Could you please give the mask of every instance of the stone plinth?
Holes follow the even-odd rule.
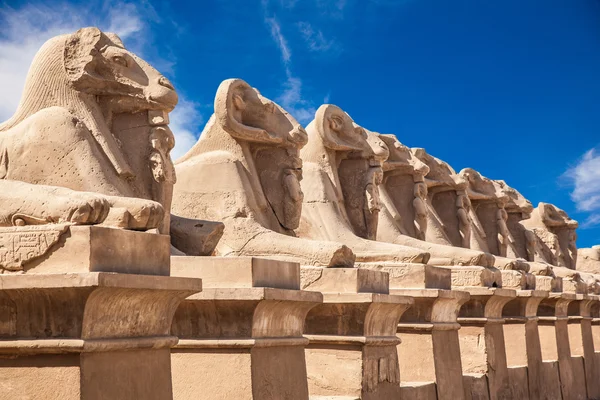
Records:
[[[32,260],[24,265],[25,273],[45,274],[83,272],[114,272],[130,274],[157,275],[169,276],[169,269],[170,239],[168,235],[162,235],[96,226],[71,226],[66,228],[55,244],[49,247],[47,251],[41,256]]]
[[[502,271],[492,267],[468,266],[452,267],[444,267],[451,270],[452,276],[452,289],[461,290],[465,288],[481,288],[502,287]]]
[[[171,319],[180,301],[201,289],[201,280],[155,276],[132,275],[98,272],[89,273],[0,275],[0,382],[11,382],[2,386],[2,398],[61,399],[172,399],[172,391],[169,349],[178,339],[170,334]]]
[[[357,262],[356,267],[363,269],[368,269],[386,272],[389,274],[389,289],[418,288],[425,289],[429,288],[442,289],[451,289],[452,283],[452,277],[451,270],[446,267],[441,267],[429,265],[409,263],[397,263]]]
[[[462,368],[458,332],[460,325],[456,322],[460,308],[469,298],[469,293],[458,291],[428,289],[394,289],[391,293],[414,298],[414,305],[403,316],[397,330],[399,336],[404,344],[398,348],[401,367],[401,371],[409,381],[436,381],[437,399],[459,399],[463,395],[462,376]]]
[[[306,320],[305,335],[310,341],[306,351],[310,398],[322,396],[339,396],[333,398],[342,398],[355,396],[363,400],[379,400],[400,398],[400,375],[397,348],[401,341],[396,337],[396,328],[401,316],[413,303],[409,297],[388,294],[388,274],[380,271],[338,268],[332,269],[303,268],[303,276],[318,276],[320,278],[302,282],[309,290],[319,290],[323,292],[323,304],[315,307],[309,312]]]
[[[586,391],[585,374],[579,364],[579,361],[573,359],[571,349],[568,324],[569,322],[568,312],[570,303],[583,300],[584,295],[573,293],[550,293],[548,298],[543,300],[540,305],[538,311],[540,326],[540,334],[542,347],[547,347],[545,358],[552,360],[558,360],[560,387],[563,399],[586,399],[587,395]],[[569,281],[565,278],[563,282]]]
[[[468,374],[473,373],[486,373],[488,380],[490,399],[512,399],[513,396],[509,380],[503,328],[504,320],[501,315],[505,305],[516,297],[516,291],[507,289],[472,288],[468,290],[471,296],[469,301],[461,308],[459,321],[461,325],[461,345],[463,365],[463,371]],[[484,337],[483,346],[477,343]]]
[[[506,348],[507,356],[507,364],[509,368],[509,377],[513,390],[513,397],[520,393],[527,393],[530,400],[552,398],[553,393],[548,393],[543,374],[543,360],[538,325],[537,311],[540,303],[543,299],[548,297],[548,291],[530,290],[517,291],[517,297],[507,303],[503,310],[502,314],[505,319],[504,332],[505,337],[509,338],[509,344]],[[515,369],[526,365],[525,379],[521,379],[521,373]]]
[[[583,357],[587,395],[587,399],[600,399],[600,386],[598,385],[597,378],[599,372],[594,349],[594,341],[592,329],[592,308],[599,302],[600,296],[596,295],[583,295],[581,300],[576,300],[570,303],[568,311],[569,319],[569,338],[572,354]]]
[[[172,257],[172,276],[205,276],[207,287],[204,292],[189,297],[181,303],[173,320],[172,333],[180,338],[179,344],[173,348],[171,356],[174,394],[177,399],[232,399],[249,400],[308,399],[308,391],[304,348],[309,341],[302,336],[306,313],[323,300],[320,293],[299,290],[300,286],[299,264],[246,257]]]

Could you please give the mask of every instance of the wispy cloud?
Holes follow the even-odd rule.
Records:
[[[581,224],[582,228],[590,227],[600,225],[600,155],[596,149],[590,149],[581,157],[577,164],[566,171],[565,175],[572,183],[574,188],[571,194],[571,198],[576,205],[578,211],[590,213],[589,217]]]
[[[195,102],[180,98],[178,105],[170,115],[170,128],[174,134],[176,139],[174,148],[171,152],[172,159],[176,160],[182,156],[195,144],[198,139],[198,134],[205,121],[200,111],[201,105]]]
[[[336,41],[332,39],[326,39],[322,31],[314,28],[311,23],[303,21],[297,24],[299,30],[309,50],[313,52],[327,52],[332,51],[339,52],[339,45],[337,45]]]
[[[283,86],[284,90],[282,94],[277,98],[277,102],[297,119],[300,123],[305,125],[313,119],[317,109],[309,102],[302,98],[302,81],[298,78],[288,74],[287,79]]]
[[[0,122],[10,118],[16,109],[21,96],[29,66],[35,54],[45,41],[59,34],[71,33],[82,27],[89,26],[96,26],[105,31],[117,33],[130,49],[145,58],[143,50],[153,48],[154,44],[150,30],[149,21],[157,21],[158,18],[153,8],[145,2],[132,3],[107,0],[93,5],[99,5],[103,12],[97,13],[93,11],[94,7],[82,7],[66,3],[47,5],[43,3],[30,3],[20,8],[11,8],[4,6],[0,10],[0,85]],[[177,144],[176,151],[183,152],[190,147],[190,135],[195,136],[186,126],[197,126],[197,121],[202,119],[195,103],[188,101],[180,95],[180,103],[171,117]],[[173,61],[167,61],[156,58],[147,60],[164,73],[172,72]]]
[[[287,41],[283,35],[281,31],[281,27],[279,23],[275,17],[270,18],[265,18],[265,21],[270,28],[270,32],[273,39],[279,48],[283,62],[287,65],[291,59],[291,52],[288,46]]]
[[[282,85],[282,94],[275,100],[285,109],[297,119],[300,123],[305,124],[311,121],[317,109],[313,105],[302,97],[302,88],[303,84],[301,79],[292,73],[292,53],[287,41],[282,32],[280,24],[275,16],[269,17],[265,17],[265,22],[270,29],[271,36],[273,40],[278,47],[284,67],[286,78]]]

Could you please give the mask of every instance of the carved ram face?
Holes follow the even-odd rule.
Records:
[[[178,101],[178,97],[171,83],[164,76],[142,59],[126,49],[118,36],[111,33],[103,33],[99,29],[91,27],[81,29],[66,38],[64,52],[64,65],[68,78],[76,90],[89,94],[99,96],[100,103],[108,104],[112,112],[135,112],[143,110],[163,110],[169,112],[174,108]]]

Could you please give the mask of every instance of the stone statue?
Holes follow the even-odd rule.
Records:
[[[170,82],[146,62],[127,50],[116,35],[102,32],[96,28],[83,28],[72,34],[54,37],[44,44],[33,60],[18,109],[10,119],[0,125],[0,173],[3,201],[0,214],[0,226],[32,229],[36,226],[51,226],[55,224],[101,224],[128,229],[143,230],[158,228],[161,233],[169,233],[171,192],[175,177],[169,153],[175,143],[168,125],[168,114],[177,104],[178,97]]]
[[[307,126],[308,144],[299,152],[303,162],[304,178],[301,183],[304,194],[304,200],[301,223],[298,232],[301,237],[319,240],[335,240],[347,245],[355,252],[357,262],[383,262],[396,263],[400,262],[427,263],[430,254],[425,251],[408,246],[378,242],[369,239],[372,235],[372,228],[378,225],[376,217],[379,213],[368,212],[369,196],[375,200],[379,195],[375,186],[370,187],[371,194],[367,195],[366,187],[373,182],[372,176],[380,173],[382,160],[387,159],[387,148],[380,143],[370,146],[367,132],[361,127],[355,124],[351,117],[337,106],[328,104],[321,106],[317,111],[314,120]]]
[[[529,218],[533,209],[531,202],[515,189],[509,186],[503,180],[494,180],[493,183],[505,196],[506,201],[504,204],[504,209],[507,214],[506,225],[508,229],[511,240],[507,249],[507,256],[514,258],[522,258],[528,261],[535,261],[535,235],[520,224],[521,221]]]
[[[573,220],[562,210],[551,204],[540,202],[537,207],[532,212],[530,218],[520,222],[525,228],[531,231],[535,234],[536,249],[536,257],[539,261],[543,261],[554,265],[571,269],[575,269],[577,260],[576,237],[575,231],[578,226],[577,221]]]
[[[389,155],[383,164],[384,177],[383,182],[379,189],[383,207],[380,214],[377,236],[378,241],[395,243],[422,249],[432,254],[428,264],[447,266],[454,265],[468,265],[489,266],[493,265],[493,256],[478,251],[423,241],[417,239],[418,232],[417,215],[424,211],[415,209],[423,206],[426,216],[423,226],[430,225],[435,216],[431,206],[428,202],[427,187],[424,181],[424,177],[429,171],[429,167],[414,156],[408,147],[402,145],[394,135],[386,135],[368,131],[368,136],[375,135],[385,144],[389,151]],[[422,192],[418,202],[412,193]]]
[[[596,274],[600,274],[600,245],[596,245],[589,248],[582,248],[578,249],[577,256],[577,270],[580,271]]]
[[[471,203],[468,196],[464,190],[459,190],[461,191],[457,191],[457,214],[459,225],[459,230],[461,237],[461,247],[470,248],[471,236],[471,226],[472,222],[470,218],[471,208]]]
[[[416,238],[421,240],[425,240],[426,236],[427,226],[427,218],[428,214],[426,202],[427,196],[427,185],[423,182],[416,182],[414,186],[414,199],[412,203],[415,215],[415,224]]]
[[[508,216],[506,211],[503,206],[498,208],[496,213],[497,229],[498,251],[500,256],[505,257],[507,256],[507,251],[509,244],[510,238],[510,234],[507,226],[507,222]]]
[[[462,247],[463,241],[459,225],[457,203],[458,205],[457,192],[462,191],[466,188],[466,183],[463,178],[457,175],[450,165],[439,159],[430,155],[423,148],[416,148],[411,150],[416,158],[426,165],[429,169],[428,173],[424,176],[424,181],[427,186],[428,224],[428,228],[424,239],[429,242],[451,246]]]
[[[217,90],[214,106],[215,111],[194,147],[176,163],[177,183],[174,188],[173,211],[183,217],[222,221],[225,226],[223,236],[216,247],[215,254],[222,256],[258,256],[298,262],[304,265],[323,266],[353,266],[354,256],[350,249],[342,244],[324,240],[310,240],[297,238],[295,231],[300,221],[304,196],[300,183],[303,165],[298,153],[307,141],[307,134],[297,121],[278,105],[240,79],[230,79],[222,82]]]

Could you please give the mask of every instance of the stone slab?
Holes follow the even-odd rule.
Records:
[[[205,288],[243,288],[264,287],[295,290],[300,289],[300,266],[296,263],[252,257],[202,257],[172,256],[171,261],[171,275],[174,276],[202,278]]]
[[[301,267],[301,285],[303,289],[318,291],[325,293],[368,293],[389,294],[389,273],[382,271],[358,268],[330,268],[308,267]]]
[[[126,274],[161,275],[165,277],[169,275],[170,240],[168,235],[163,235],[97,226],[71,226],[49,250],[46,254],[33,260],[25,265],[25,271],[29,274],[48,274],[82,272],[116,272]]]
[[[530,399],[529,393],[528,376],[528,371],[527,367],[508,367],[508,376],[511,388],[512,395],[512,399],[526,400]]]
[[[502,276],[500,271],[494,268],[490,268],[477,266],[451,266],[442,268],[448,268],[451,272],[452,289],[461,289],[473,287],[481,287],[485,288],[490,287],[501,287],[502,283]]]
[[[401,382],[401,399],[422,400],[437,400],[436,386],[434,382]]]
[[[398,263],[394,264],[390,263],[361,262],[357,262],[355,267],[387,272],[389,275],[389,288],[426,288],[451,289],[451,272],[445,268],[436,266],[420,264],[404,263]]]
[[[489,400],[488,384],[486,375],[482,374],[466,374],[463,376],[464,394],[464,400]]]

